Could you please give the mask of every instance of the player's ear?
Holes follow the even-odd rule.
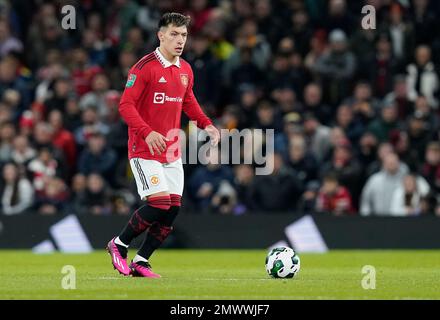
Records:
[[[160,42],[163,42],[165,39],[165,35],[166,29],[164,28],[160,28],[158,32],[157,33],[157,37],[158,37]]]

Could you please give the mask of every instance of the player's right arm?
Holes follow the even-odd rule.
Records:
[[[143,120],[138,111],[137,107],[143,93],[147,88],[147,80],[144,74],[139,70],[135,70],[131,69],[129,73],[127,81],[119,106],[119,113],[129,127],[135,130],[136,134],[141,136],[148,146],[151,154],[154,155],[155,153],[160,154],[166,149],[166,138],[162,135],[154,130]]]

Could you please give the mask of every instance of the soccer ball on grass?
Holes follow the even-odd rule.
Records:
[[[271,250],[267,255],[265,263],[267,272],[271,277],[276,278],[292,278],[297,275],[300,269],[300,260],[299,256],[295,253],[293,249],[288,247],[278,247]]]

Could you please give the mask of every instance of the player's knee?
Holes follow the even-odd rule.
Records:
[[[181,196],[177,194],[170,194],[171,204],[171,206],[180,207],[181,205]]]
[[[170,209],[171,205],[171,199],[169,194],[164,194],[166,195],[155,195],[149,196],[147,200],[147,204],[152,207],[158,208],[166,211]]]

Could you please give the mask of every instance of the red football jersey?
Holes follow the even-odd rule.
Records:
[[[212,122],[203,112],[193,93],[194,78],[191,66],[187,62],[180,58],[173,64],[166,60],[157,48],[155,51],[143,57],[130,69],[126,86],[120,101],[119,110],[122,117],[127,124],[129,137],[128,144],[128,155],[130,159],[136,157],[156,160],[162,163],[172,162],[180,157],[180,142],[177,137],[172,141],[167,142],[167,150],[160,155],[156,152],[152,156],[145,139],[153,129],[166,137],[174,129],[180,129],[180,122],[182,110],[187,114],[190,120],[195,121],[198,127],[203,129]]]

